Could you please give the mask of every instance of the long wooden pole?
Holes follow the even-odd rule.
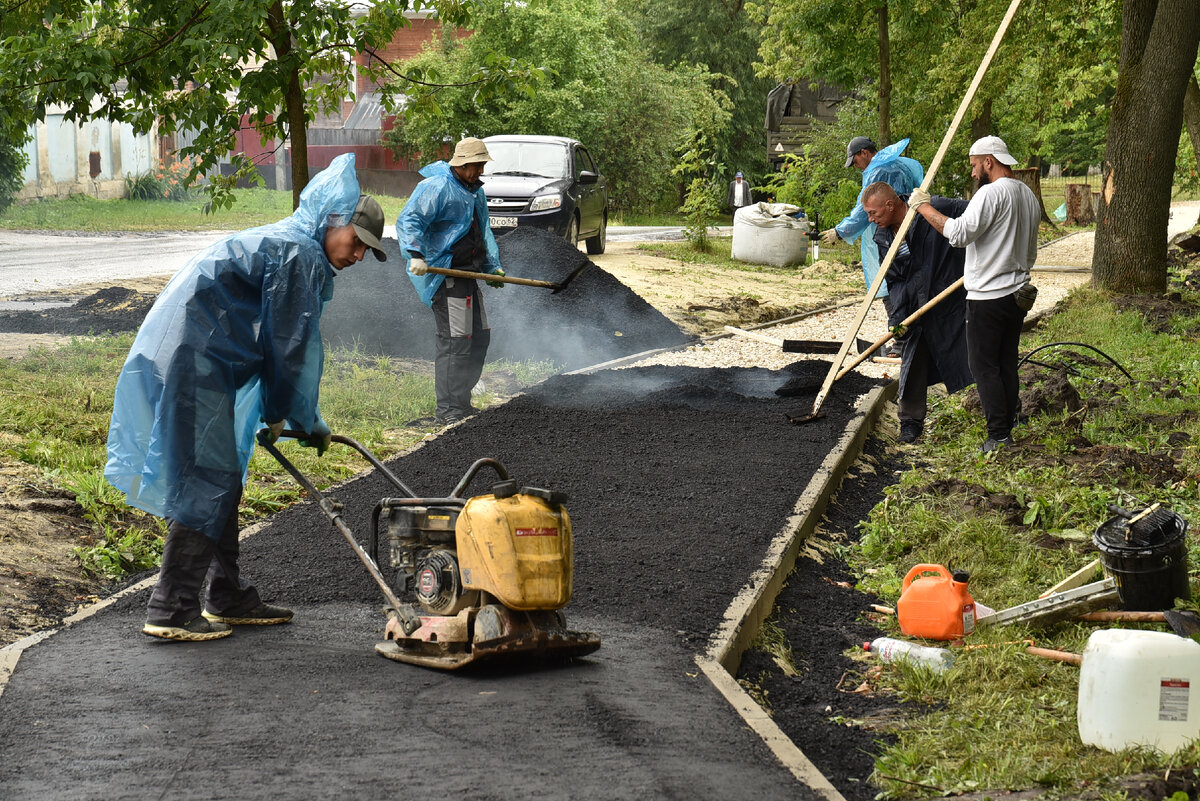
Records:
[[[851,344],[855,339],[895,257],[913,221],[916,211],[910,206],[864,299],[852,328],[847,334],[816,397],[811,415],[815,416],[823,404],[844,362]],[[975,75],[941,144],[925,175],[920,187],[924,192],[928,190],[995,54],[1022,0],[1012,0]]]
[[[920,318],[927,312],[947,297],[955,292],[963,286],[964,280],[961,276],[954,283],[947,287],[900,323],[900,327],[907,327]],[[880,347],[893,338],[894,334],[890,331],[878,339],[838,373],[836,379],[840,379],[866,359]]]

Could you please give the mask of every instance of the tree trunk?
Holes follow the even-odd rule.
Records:
[[[1197,162],[1198,167],[1200,167],[1200,87],[1193,73],[1186,85],[1183,110],[1184,121],[1192,144],[1194,156]]]
[[[298,63],[291,61],[292,47],[291,27],[286,17],[281,0],[277,0],[268,11],[268,27],[277,62],[286,66],[287,84],[284,101],[291,148],[291,166],[293,201],[293,209],[298,208],[301,194],[309,179],[307,152],[307,126],[304,89],[300,81]]]
[[[971,141],[973,142],[992,133],[992,100],[989,98],[980,102],[976,116],[972,118],[971,125]]]
[[[1081,226],[1089,225],[1096,221],[1093,211],[1092,188],[1087,184],[1076,184],[1072,183],[1066,185],[1065,197],[1066,209],[1065,224]]]
[[[1109,125],[1093,262],[1092,286],[1108,291],[1133,294],[1163,292],[1167,284],[1167,244],[1165,234],[1169,218],[1171,190],[1182,119],[1185,89],[1195,64],[1200,33],[1200,4],[1192,0],[1126,0],[1123,9],[1119,70]]]
[[[879,119],[878,142],[879,147],[884,147],[892,143],[890,124],[890,105],[892,90],[892,85],[890,65],[889,10],[886,3],[878,7],[879,66],[880,70],[879,91]]]

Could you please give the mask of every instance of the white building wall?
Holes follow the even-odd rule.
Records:
[[[31,127],[31,140],[24,149],[29,157],[23,174],[25,185],[15,198],[23,200],[86,194],[99,198],[124,197],[127,192],[125,179],[154,171],[158,167],[156,130],[146,134],[135,134],[130,125],[99,119],[77,122],[65,122],[62,114],[51,111],[44,120]]]

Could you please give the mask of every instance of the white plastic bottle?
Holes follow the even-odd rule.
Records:
[[[863,644],[863,650],[877,654],[883,662],[905,662],[930,669],[938,673],[946,671],[953,662],[954,656],[948,649],[937,647],[929,647],[906,641],[885,637],[880,637],[871,642]]]

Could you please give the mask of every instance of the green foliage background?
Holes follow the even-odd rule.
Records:
[[[535,0],[516,6],[500,0],[483,0],[474,7],[472,36],[459,40],[447,26],[442,39],[404,67],[409,78],[444,86],[409,91],[407,108],[384,142],[403,155],[419,154],[425,162],[441,157],[443,147],[464,135],[484,137],[501,133],[556,135],[577,138],[589,148],[609,182],[613,206],[618,211],[649,209],[674,189],[671,170],[680,148],[691,142],[696,131],[713,135],[727,128],[731,104],[715,76],[703,67],[683,64],[668,68],[650,61],[628,16],[602,0]],[[538,65],[533,80],[504,92],[481,93],[469,77],[494,65],[512,62]]]
[[[0,128],[0,213],[4,212],[11,204],[15,195],[21,188],[23,184],[22,175],[26,162],[26,156],[23,149],[23,140],[18,141],[18,137],[12,132]]]

